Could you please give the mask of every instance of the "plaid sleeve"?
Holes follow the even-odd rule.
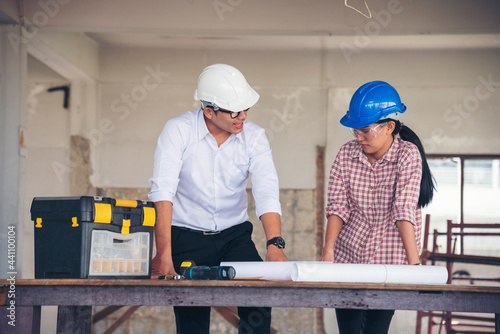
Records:
[[[332,215],[337,215],[346,223],[349,219],[349,209],[347,197],[347,185],[346,174],[347,162],[349,158],[349,154],[344,145],[340,150],[331,168],[328,189],[327,198],[326,215],[327,219]]]
[[[405,220],[410,222],[415,225],[422,223],[417,221],[416,211],[418,205],[418,201],[420,193],[420,185],[422,174],[422,162],[420,154],[417,147],[411,143],[402,141],[407,147],[403,149],[400,158],[398,172],[398,178],[396,186],[395,198],[392,211],[391,209],[391,219],[394,223],[400,220]]]

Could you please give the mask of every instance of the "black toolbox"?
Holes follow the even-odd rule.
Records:
[[[81,196],[79,197],[37,197],[33,199],[30,212],[34,227],[35,278],[150,278],[154,228],[156,221],[156,210],[154,202],[116,199],[105,197]]]

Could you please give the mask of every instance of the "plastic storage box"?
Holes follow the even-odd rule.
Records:
[[[156,211],[154,202],[125,200],[102,197],[83,196],[79,197],[34,197],[31,207],[31,218],[34,222],[35,254],[35,278],[150,278],[154,227],[156,220]]]

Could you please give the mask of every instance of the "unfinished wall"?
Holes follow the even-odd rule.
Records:
[[[97,119],[108,123],[108,131],[101,131],[103,136],[97,147],[96,186],[146,187],[148,179],[152,174],[154,151],[157,139],[167,120],[182,113],[200,107],[193,99],[198,77],[205,66],[217,62],[225,62],[238,67],[261,96],[260,101],[249,111],[248,119],[264,127],[273,149],[273,154],[280,178],[280,187],[287,189],[312,189],[315,185],[315,147],[325,143],[325,125],[327,90],[321,86],[320,52],[304,52],[292,53],[280,51],[246,53],[234,51],[220,53],[188,52],[177,50],[149,49],[147,53],[143,50],[124,48],[104,48],[101,53],[100,108]],[[297,169],[305,171],[298,178],[296,174]]]
[[[500,136],[494,128],[500,117],[496,110],[500,100],[500,51],[492,49],[462,50],[457,49],[405,50],[363,50],[348,60],[339,49],[325,52],[311,50],[269,51],[214,51],[184,52],[180,50],[151,49],[147,51],[118,47],[101,50],[100,109],[96,120],[108,122],[108,132],[102,131],[103,137],[97,148],[96,186],[148,187],[147,181],[152,172],[152,160],[157,138],[167,120],[181,113],[199,107],[192,99],[198,75],[206,65],[216,62],[225,62],[238,66],[261,95],[261,100],[250,112],[248,118],[266,128],[280,178],[280,187],[286,189],[313,189],[315,184],[314,152],[317,145],[326,146],[326,164],[328,168],[341,144],[351,139],[349,131],[340,125],[339,121],[347,109],[350,98],[357,87],[370,80],[385,80],[397,87],[408,110],[401,119],[419,134],[429,153],[495,153],[500,151]],[[149,84],[149,90],[143,86],[146,79]]]
[[[500,51],[487,49],[463,50],[447,49],[445,50],[422,50],[406,51],[380,50],[360,52],[348,65],[340,53],[332,52],[331,57],[348,66],[335,66],[335,63],[329,63],[331,73],[338,78],[336,85],[332,85],[329,94],[327,125],[328,160],[332,162],[341,144],[351,137],[348,131],[340,126],[339,120],[344,115],[350,99],[356,88],[365,82],[373,80],[385,80],[396,87],[408,109],[401,117],[402,121],[418,134],[424,145],[427,153],[477,154],[500,153],[500,136],[494,128],[500,120],[498,109],[500,102]]]

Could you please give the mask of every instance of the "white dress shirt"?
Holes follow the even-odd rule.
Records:
[[[215,139],[209,132],[204,119],[203,110],[201,109],[186,112],[168,121],[159,137],[155,155],[153,176],[150,180],[151,190],[148,197],[153,201],[171,201],[173,205],[172,225],[205,231],[220,231],[241,223],[249,219],[247,212],[248,203],[246,190],[249,174],[252,174],[252,192],[255,200],[257,217],[269,212],[281,213],[278,178],[271,153],[271,149],[263,128],[245,119],[243,130],[237,134],[232,134],[219,148]]]

